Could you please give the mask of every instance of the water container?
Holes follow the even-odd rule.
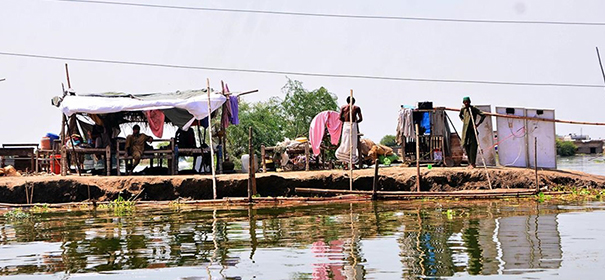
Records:
[[[55,174],[60,174],[61,172],[61,155],[57,154],[58,155],[51,155],[51,159],[55,159],[53,160],[50,161],[50,171]]]
[[[249,167],[249,156],[248,154],[244,154],[241,158],[242,166],[242,172],[247,173],[248,173]],[[259,163],[258,165],[258,159],[255,155],[253,161],[253,162],[255,166],[255,171],[259,171],[258,170]]]
[[[50,150],[51,148],[51,141],[50,137],[43,137],[40,144],[40,149],[45,150]]]

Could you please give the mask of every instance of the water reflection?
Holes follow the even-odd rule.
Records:
[[[487,202],[473,205],[461,204],[445,209],[442,205],[426,203],[367,203],[257,209],[252,207],[217,209],[139,209],[131,215],[115,216],[112,212],[96,211],[78,211],[36,214],[30,219],[16,221],[0,218],[0,275],[66,272],[71,274],[110,271],[137,270],[146,268],[165,269],[173,267],[191,267],[197,269],[173,276],[185,279],[326,279],[412,279],[422,276],[430,279],[452,276],[458,273],[474,275],[519,274],[560,268],[562,258],[561,240],[557,220],[558,211],[555,207],[531,205],[527,207],[501,202]],[[157,270],[142,270],[144,274],[151,275]]]

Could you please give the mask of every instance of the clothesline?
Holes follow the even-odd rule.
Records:
[[[484,112],[485,115],[505,118],[518,119],[549,122],[562,123],[571,124],[590,125],[601,126],[605,126],[605,123],[597,122],[589,122],[573,121],[554,119],[550,119],[533,117],[521,116],[501,114],[488,112]],[[461,110],[459,109],[443,107],[437,107],[433,109],[418,109],[415,111],[424,112],[432,112],[438,109],[443,109],[443,110],[459,112]]]

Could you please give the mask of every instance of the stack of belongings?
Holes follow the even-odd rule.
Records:
[[[370,164],[374,164],[377,160],[379,164],[391,165],[394,162],[399,160],[399,158],[393,151],[390,147],[380,144],[375,143],[369,139],[365,138],[360,141],[362,157],[366,163]]]
[[[3,168],[0,168],[0,176],[13,177],[20,177],[22,176],[21,173],[16,170],[13,166],[9,165]]]
[[[281,153],[281,160],[280,165],[283,170],[284,171],[305,170],[306,163],[305,150],[306,145],[305,144],[309,140],[305,137],[300,137],[293,140],[286,138],[285,137],[284,141],[277,143],[275,151],[276,155]],[[313,155],[310,155],[310,162],[314,162],[312,161]]]

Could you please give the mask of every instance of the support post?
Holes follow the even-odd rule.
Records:
[[[310,164],[309,162],[310,158],[309,153],[309,141],[305,142],[305,157],[306,161],[305,166],[305,171],[309,171]]]
[[[111,174],[111,148],[109,144],[105,149],[106,168],[106,172],[107,176],[110,176]]]
[[[262,172],[265,173],[267,172],[265,157],[266,155],[265,146],[263,145],[261,145],[261,158],[262,170],[263,168]]]
[[[348,105],[349,105],[349,121],[350,129],[349,138],[350,144],[349,149],[350,157],[349,155],[350,162],[349,160],[350,180],[350,190],[353,190],[353,159],[353,128],[353,109],[354,107],[352,103],[353,99],[353,91],[351,88],[350,93],[350,101]]]
[[[248,198],[249,202],[252,202],[252,196],[256,194],[255,177],[255,171],[254,152],[253,148],[252,141],[253,134],[252,127],[249,127],[249,158],[248,173],[249,177],[248,182]]]
[[[534,166],[535,176],[536,188],[536,192],[538,192],[540,190],[538,172],[538,167],[537,156],[538,152],[537,148],[538,146],[537,137],[535,137],[534,142]]]
[[[415,125],[416,131],[416,171],[417,175],[416,180],[416,191],[419,192],[420,192],[420,154],[419,135],[419,125],[417,124]]]
[[[116,163],[117,175],[118,177],[121,176],[120,163],[120,142],[118,141],[116,141]],[[125,166],[127,166],[126,163],[126,159],[125,162]],[[127,170],[126,171],[127,173]]]
[[[36,158],[35,163],[35,170],[34,168],[35,173],[38,173],[39,171],[39,158],[40,154],[39,150],[36,150],[35,154]]]
[[[207,83],[208,105],[208,128],[210,141],[211,163],[212,178],[213,186],[213,199],[217,199],[216,177],[215,167],[214,160],[214,150],[212,136],[212,124],[211,117],[212,109],[211,107],[210,90],[211,92],[209,79],[207,79]]]
[[[60,160],[61,170],[61,176],[66,176],[67,174],[67,163],[65,147],[66,140],[65,138],[65,134],[66,118],[65,114],[61,113],[62,115],[61,135],[60,136],[61,141],[60,146],[60,152],[61,156]]]
[[[373,181],[373,187],[372,200],[376,200],[377,198],[378,179],[379,165],[378,158],[375,162],[374,176]]]

